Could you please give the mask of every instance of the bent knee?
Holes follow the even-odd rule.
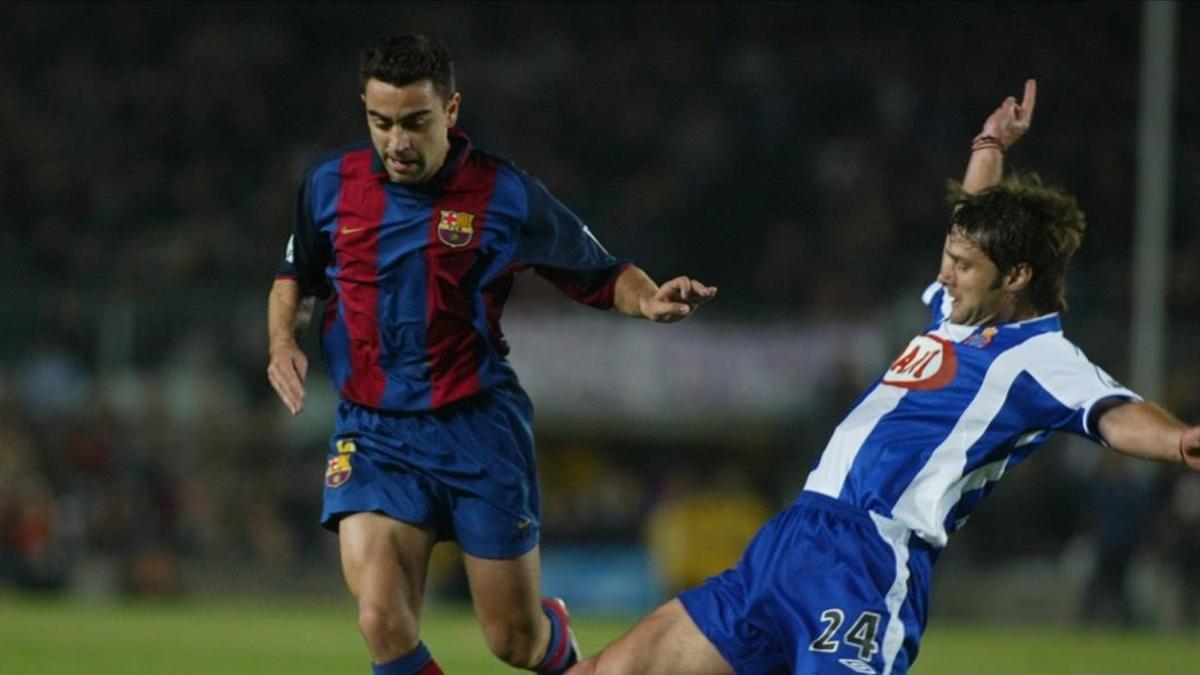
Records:
[[[403,651],[415,649],[418,643],[418,624],[416,618],[406,610],[370,603],[363,603],[359,605],[358,622],[360,630],[371,644],[387,643]]]
[[[536,665],[542,655],[538,648],[544,649],[547,645],[538,644],[538,624],[534,621],[515,617],[507,620],[490,622],[484,625],[485,638],[490,649],[495,656],[509,665],[519,668],[528,668]]]

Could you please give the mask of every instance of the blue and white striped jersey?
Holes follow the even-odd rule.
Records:
[[[837,427],[805,485],[805,490],[818,492],[897,520],[930,544],[941,547],[1009,468],[1025,459],[1053,430],[1069,431],[1103,443],[1089,414],[1097,402],[1110,397],[1141,400],[1136,394],[1117,383],[1064,337],[1057,313],[999,326],[962,326],[946,321],[951,301],[940,284],[933,283],[922,296],[933,311],[933,323],[901,352],[886,373],[864,393]]]

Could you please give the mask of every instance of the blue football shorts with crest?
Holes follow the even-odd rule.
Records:
[[[906,673],[916,656],[926,619],[930,577],[937,551],[897,522],[821,494],[805,491],[794,502],[760,529],[735,568],[708,579],[703,585],[680,594],[680,600],[695,624],[739,674],[768,675],[780,673],[848,675],[852,673],[899,675]]]
[[[494,386],[466,400],[435,411],[420,413],[390,413],[343,401],[339,404],[326,468],[322,525],[336,533],[341,518],[359,512],[377,512],[404,522],[435,527],[439,540],[457,540],[463,551],[477,557],[500,559],[518,557],[537,545],[540,527],[540,502],[532,429],[532,403],[516,383]]]

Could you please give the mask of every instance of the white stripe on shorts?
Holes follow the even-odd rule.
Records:
[[[906,599],[909,571],[907,566],[909,554],[908,543],[912,532],[899,522],[872,512],[870,514],[882,539],[892,548],[896,562],[896,575],[893,583],[886,596],[886,605],[889,616],[882,647],[882,655],[884,659],[883,675],[890,675],[896,658],[903,644],[905,633],[904,625],[899,613]]]

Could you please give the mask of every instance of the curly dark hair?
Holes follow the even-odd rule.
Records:
[[[1019,264],[1028,264],[1034,272],[1028,290],[1033,306],[1041,313],[1066,311],[1065,290],[1065,274],[1071,258],[1082,242],[1087,221],[1075,197],[1058,187],[1046,186],[1035,173],[1017,173],[1002,180],[999,184],[974,194],[966,193],[959,182],[948,182],[948,200],[955,209],[948,228],[967,237],[980,247],[999,269],[1001,276],[1009,273]]]
[[[436,92],[443,102],[448,102],[455,92],[454,62],[449,48],[443,43],[421,34],[409,34],[387,38],[382,44],[362,50],[360,62],[360,85],[364,91],[369,79],[376,79],[398,87],[404,86],[424,79],[430,79]]]

